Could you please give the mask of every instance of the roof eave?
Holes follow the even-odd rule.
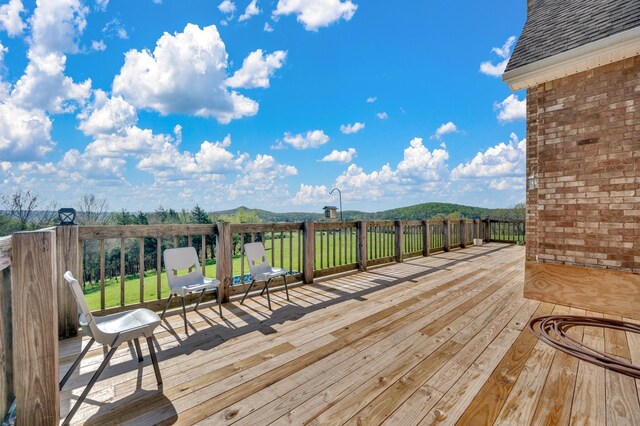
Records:
[[[576,48],[508,71],[502,74],[502,78],[510,87],[514,91],[524,89],[611,63],[635,56],[640,55],[640,27],[636,27]]]

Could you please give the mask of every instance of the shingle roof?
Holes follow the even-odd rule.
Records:
[[[629,29],[640,26],[640,0],[537,0],[532,9],[506,69],[509,71],[570,50]]]

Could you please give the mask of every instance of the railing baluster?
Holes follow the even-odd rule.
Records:
[[[157,238],[157,254],[156,252],[157,257],[156,262],[157,262],[156,269],[156,287],[157,299],[161,299],[161,282],[162,260],[162,249],[161,238]],[[204,268],[203,271],[204,274]]]
[[[105,240],[100,238],[100,299],[101,309],[105,309]]]
[[[284,249],[283,232],[281,231],[279,235],[280,237],[280,263],[279,267],[283,268],[284,266]]]
[[[333,265],[335,268],[336,264],[336,230],[335,228],[331,230],[332,234],[333,244]]]
[[[274,242],[275,237],[275,233],[272,229],[271,234],[271,264],[274,265],[275,265],[275,240]]]
[[[139,253],[140,273],[139,271],[140,279],[140,302],[143,303],[144,301],[144,280],[145,276],[144,275],[145,270],[144,259],[145,261],[144,252],[144,238],[139,238]]]
[[[207,261],[206,254],[206,235],[201,235],[201,242],[200,246],[201,252],[201,262],[202,274],[206,276],[206,259]]]
[[[324,261],[323,240],[323,230],[320,230],[320,268],[321,270],[324,269]],[[317,232],[316,235],[317,237]]]
[[[240,233],[241,243],[241,260],[240,283],[244,285],[244,278],[245,272],[244,274],[245,264],[245,256],[244,243],[245,235],[244,233]]]
[[[298,272],[302,272],[301,265],[302,252],[301,247],[301,243],[302,235],[301,230],[298,230],[297,233],[298,236],[297,241],[298,255],[297,270]],[[314,266],[315,268],[315,264],[314,262]]]
[[[126,246],[124,238],[121,238],[120,243],[120,301],[120,306],[125,306],[125,252]]]
[[[293,233],[291,229],[289,232],[289,271],[293,271],[293,254],[292,243],[293,245],[292,239]]]

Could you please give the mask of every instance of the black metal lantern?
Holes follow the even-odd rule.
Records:
[[[76,212],[75,209],[71,208],[62,208],[58,210],[58,216],[60,221],[59,225],[63,226],[68,225],[75,225],[74,221],[76,216]]]

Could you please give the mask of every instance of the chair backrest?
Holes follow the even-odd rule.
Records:
[[[83,327],[88,325],[91,336],[95,336],[101,333],[93,319],[93,317],[90,308],[89,308],[82,290],[78,282],[70,271],[67,271],[64,275],[65,280],[67,281],[76,301],[77,306],[80,319],[80,323]]]
[[[268,262],[264,246],[262,242],[256,242],[254,243],[245,244],[244,249],[249,265],[251,275],[254,277],[258,274],[267,272],[271,271],[271,266]]]
[[[164,261],[167,274],[167,281],[170,289],[178,288],[203,281],[203,276],[195,247],[184,247],[182,248],[166,249],[164,252]],[[180,270],[188,270],[193,269],[192,271],[184,275],[176,275],[175,273]]]

